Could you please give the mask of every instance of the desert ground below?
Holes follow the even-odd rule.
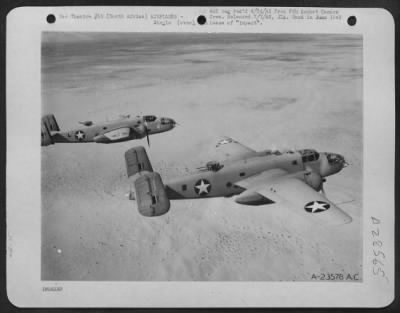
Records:
[[[166,34],[44,33],[42,37],[42,114],[54,114],[62,131],[78,126],[78,121],[91,120],[95,122],[117,118],[119,114],[150,114],[174,118],[180,125],[171,131],[149,137],[152,145],[148,147],[145,139],[113,144],[57,144],[42,148],[42,280],[202,281],[311,281],[313,274],[329,273],[356,274],[362,280],[362,167],[363,161],[362,36],[317,35],[209,34]],[[337,174],[328,178],[325,187],[328,198],[353,217],[353,223],[332,227],[322,227],[300,217],[287,208],[278,205],[250,206],[239,205],[229,198],[172,201],[169,214],[155,218],[140,216],[135,201],[129,201],[125,195],[130,189],[125,167],[124,152],[135,145],[145,146],[154,169],[159,171],[164,180],[196,168],[215,158],[215,145],[222,136],[229,136],[258,151],[270,148],[291,149],[309,148],[343,154],[350,165]]]

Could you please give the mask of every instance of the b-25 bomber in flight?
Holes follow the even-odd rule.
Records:
[[[233,197],[235,202],[245,205],[263,205],[279,203],[312,220],[319,224],[328,224],[333,225],[350,223],[352,218],[332,202],[326,198],[323,188],[326,177],[340,172],[347,164],[343,156],[337,153],[319,152],[313,149],[307,149],[283,152],[268,150],[257,152],[230,138],[226,137],[216,145],[217,152],[222,156],[221,161],[210,161],[203,167],[194,172],[173,178],[164,184],[159,173],[154,172],[144,147],[134,147],[125,152],[125,157],[128,177],[133,187],[128,195],[130,200],[137,200],[137,206],[140,213],[145,216],[159,216],[168,212],[170,207],[170,200],[211,198],[212,197]]]
[[[176,123],[172,118],[162,117],[158,118],[153,115],[138,116],[131,118],[130,115],[122,115],[118,120],[100,122],[95,124],[91,121],[78,122],[84,126],[64,132],[61,131],[53,114],[42,116],[41,127],[41,145],[46,146],[57,143],[86,143],[91,142],[107,144],[114,143],[136,139],[140,139],[146,137],[149,145],[149,135],[155,134],[168,131],[174,128]]]

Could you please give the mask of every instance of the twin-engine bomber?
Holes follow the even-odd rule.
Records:
[[[328,224],[333,225],[350,223],[353,219],[337,206],[326,198],[323,187],[326,177],[341,171],[347,164],[343,156],[339,154],[325,152],[319,153],[312,149],[307,149],[283,152],[268,150],[257,152],[230,138],[226,137],[216,145],[217,152],[222,154],[222,161],[210,161],[203,167],[192,173],[183,175],[170,180],[164,184],[159,173],[154,172],[144,147],[140,146],[129,149],[125,154],[127,174],[133,185],[129,194],[129,200],[137,200],[137,206],[140,213],[145,216],[159,216],[167,213],[170,208],[170,200],[211,198],[212,197],[234,197],[235,202],[245,205],[263,205],[275,203],[280,203],[311,220],[321,224]]]
[[[114,143],[136,139],[140,139],[146,137],[150,146],[149,135],[165,132],[174,128],[176,123],[173,119],[164,117],[158,118],[152,115],[137,116],[131,119],[130,115],[123,115],[117,120],[101,122],[95,125],[92,121],[78,122],[85,127],[78,128],[65,132],[61,132],[57,122],[53,114],[42,116],[41,127],[41,145],[46,146],[57,143],[84,143],[91,142],[107,144]]]

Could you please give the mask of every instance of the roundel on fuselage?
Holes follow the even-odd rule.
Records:
[[[211,184],[208,180],[204,179],[199,179],[194,186],[194,189],[196,193],[200,196],[204,196],[208,194],[211,190]]]
[[[78,141],[81,141],[85,139],[85,134],[82,130],[78,130],[77,132],[76,130],[75,136]]]

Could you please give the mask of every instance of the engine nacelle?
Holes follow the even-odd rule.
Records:
[[[273,201],[251,190],[246,190],[235,198],[235,202],[236,202],[243,205],[262,205],[275,203]]]
[[[115,129],[102,134],[95,137],[93,139],[94,142],[99,143],[106,144],[110,143],[123,141],[128,140],[135,138],[131,133],[131,129],[128,127],[123,127],[121,128]]]
[[[324,180],[321,175],[320,175],[311,169],[309,168],[305,169],[307,170],[305,174],[304,175],[305,182],[314,189],[314,190],[319,191],[323,188],[322,187]]]

